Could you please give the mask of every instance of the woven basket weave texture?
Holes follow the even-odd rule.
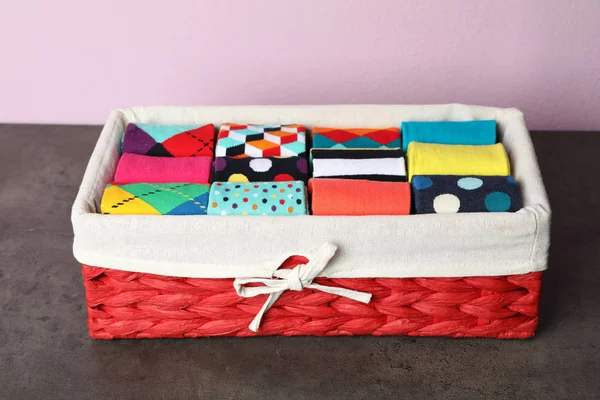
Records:
[[[83,265],[82,269],[88,307],[88,323],[90,335],[97,339],[136,338],[174,338],[215,336],[300,335],[326,336],[347,335],[385,335],[524,338],[533,336],[538,323],[538,308],[542,273],[489,277],[437,278],[316,278],[315,283],[367,292],[373,295],[371,302],[365,305],[352,300],[310,289],[299,291],[286,291],[266,314],[257,333],[250,331],[248,326],[265,301],[267,295],[245,298],[238,296],[233,287],[233,279],[178,278],[108,269]],[[289,268],[309,260],[296,256],[288,259],[281,268]]]

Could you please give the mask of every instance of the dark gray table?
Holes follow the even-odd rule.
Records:
[[[175,340],[93,341],[87,336],[85,302],[79,266],[71,254],[72,236],[69,211],[100,128],[91,126],[0,125],[0,399],[184,399],[191,398],[224,399],[430,399],[438,396],[445,399],[498,398],[513,399],[600,399],[600,186],[597,154],[600,146],[600,133],[536,132],[533,137],[553,209],[553,228],[549,270],[545,273],[541,309],[541,324],[537,337],[526,341],[510,340],[385,337],[290,338],[274,337],[243,339],[222,338]]]

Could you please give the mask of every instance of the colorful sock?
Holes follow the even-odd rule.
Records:
[[[279,157],[257,158],[245,158],[217,157],[214,162],[214,169],[213,180],[225,182],[253,182],[276,181],[302,181],[306,183],[308,179],[308,160],[304,157]]]
[[[409,182],[414,175],[463,175],[506,176],[510,175],[510,165],[508,157],[503,145],[500,143],[492,145],[453,145],[431,144],[416,142],[411,142],[408,148],[407,158]]]
[[[403,182],[381,182],[364,180],[331,179],[319,178],[309,179],[309,192],[312,196],[312,215],[342,216],[365,215],[408,215],[410,211],[410,184]]]
[[[238,158],[253,157],[292,157],[302,155],[306,153],[306,128],[301,125],[254,125],[250,124],[244,125],[233,124],[228,123],[222,125],[219,132],[216,149],[216,157],[234,157]]]
[[[189,183],[209,183],[212,162],[212,158],[207,156],[191,157],[180,157],[176,158],[166,157],[156,157],[126,153],[121,156],[117,166],[114,179],[115,183],[123,184],[143,182],[148,183],[176,183],[180,182]]]
[[[307,215],[305,184],[299,180],[292,182],[256,182],[252,183],[216,182],[212,184],[210,191],[208,215],[224,215],[277,216]]]
[[[477,120],[460,122],[450,121],[428,122],[403,122],[401,127],[402,137],[402,150],[407,151],[408,145],[412,142],[434,143],[441,144],[483,145],[496,144],[496,120]]]
[[[167,184],[135,183],[133,184],[108,184],[104,192],[101,202],[101,213],[106,214],[133,214],[156,215],[205,215],[207,211],[207,205],[210,185],[187,183],[179,183]]]
[[[313,148],[336,148],[359,149],[400,148],[400,130],[397,128],[371,129],[355,129],[335,128],[315,127],[312,132],[313,144]]]
[[[318,178],[332,178],[361,179],[381,181],[406,181],[406,172],[404,159],[402,149],[318,149],[313,148],[311,151],[311,156],[313,168],[313,177]]]
[[[439,213],[495,212],[514,212],[522,208],[517,183],[512,176],[468,176],[438,175],[422,176],[413,176],[412,183],[413,195],[416,214]]]
[[[213,157],[214,149],[214,125],[210,124],[206,125],[161,125],[141,123],[129,123],[124,134],[122,142],[122,152],[152,156],[169,157],[184,157],[207,156]]]

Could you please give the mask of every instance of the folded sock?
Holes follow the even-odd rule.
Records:
[[[125,131],[122,142],[122,152],[152,156],[171,157],[178,157],[213,156],[214,150],[214,125],[210,124],[206,125],[163,125],[140,123],[129,123]]]
[[[413,142],[408,146],[407,158],[409,181],[416,175],[464,175],[505,176],[510,175],[510,165],[508,157],[503,145],[500,143],[492,145],[448,145]]]
[[[406,172],[404,158],[404,152],[400,149],[319,149],[313,148],[311,151],[311,156],[313,168],[313,177],[318,178],[332,178],[361,179],[383,181],[406,181]]]
[[[428,122],[403,122],[401,127],[402,137],[402,148],[405,152],[411,142],[418,142],[444,144],[485,145],[496,144],[496,121],[492,120],[477,120],[460,122],[450,121]]]
[[[123,184],[143,182],[148,183],[176,183],[180,182],[189,183],[209,183],[210,174],[212,162],[212,157],[205,156],[195,157],[180,157],[176,158],[166,157],[155,157],[128,153],[124,153],[121,157],[117,166],[114,179],[115,183]]]
[[[414,176],[411,181],[416,214],[437,213],[495,212],[514,212],[522,208],[517,183],[512,176],[466,176],[440,175],[422,176]]]
[[[216,148],[216,157],[234,157],[238,158],[253,157],[290,157],[302,155],[306,153],[306,128],[301,125],[255,125],[251,124],[243,125],[227,123],[221,126],[218,136]]]
[[[276,181],[302,181],[306,183],[308,179],[308,160],[303,156],[297,157],[279,157],[257,158],[247,158],[217,157],[214,162],[214,169],[213,180],[224,182],[253,182]]]
[[[408,215],[410,211],[410,184],[403,182],[384,182],[364,180],[330,179],[326,178],[314,178],[309,180],[309,191],[312,195],[312,215],[344,216],[363,215]]]
[[[108,184],[105,190],[101,202],[101,213],[106,214],[135,214],[158,215],[205,215],[207,211],[207,205],[210,185],[189,183],[174,183],[170,184],[150,183],[136,183],[132,184]]]
[[[316,127],[312,130],[313,148],[350,148],[354,149],[367,148],[375,149],[376,148],[400,148],[400,130],[396,128],[370,129],[357,129]]]
[[[307,215],[306,193],[304,183],[299,181],[291,182],[256,182],[252,183],[218,182],[213,183],[210,190],[208,215],[241,215],[258,216],[262,215],[273,216]]]

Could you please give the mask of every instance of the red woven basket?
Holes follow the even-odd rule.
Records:
[[[169,277],[143,273],[127,272],[83,265],[82,269],[88,307],[88,323],[90,335],[97,339],[136,338],[177,338],[219,336],[302,335],[325,336],[350,335],[391,335],[513,338],[527,338],[533,336],[538,323],[538,308],[542,273],[489,277],[439,278],[343,278],[339,279],[317,278],[314,283],[345,288],[371,293],[373,297],[368,305],[334,295],[310,289],[284,292],[265,316],[257,333],[248,329],[249,324],[265,302],[267,295],[245,298],[237,295],[233,286],[233,279],[206,279]],[[296,256],[288,259],[281,268],[290,268],[309,261],[305,257]]]

